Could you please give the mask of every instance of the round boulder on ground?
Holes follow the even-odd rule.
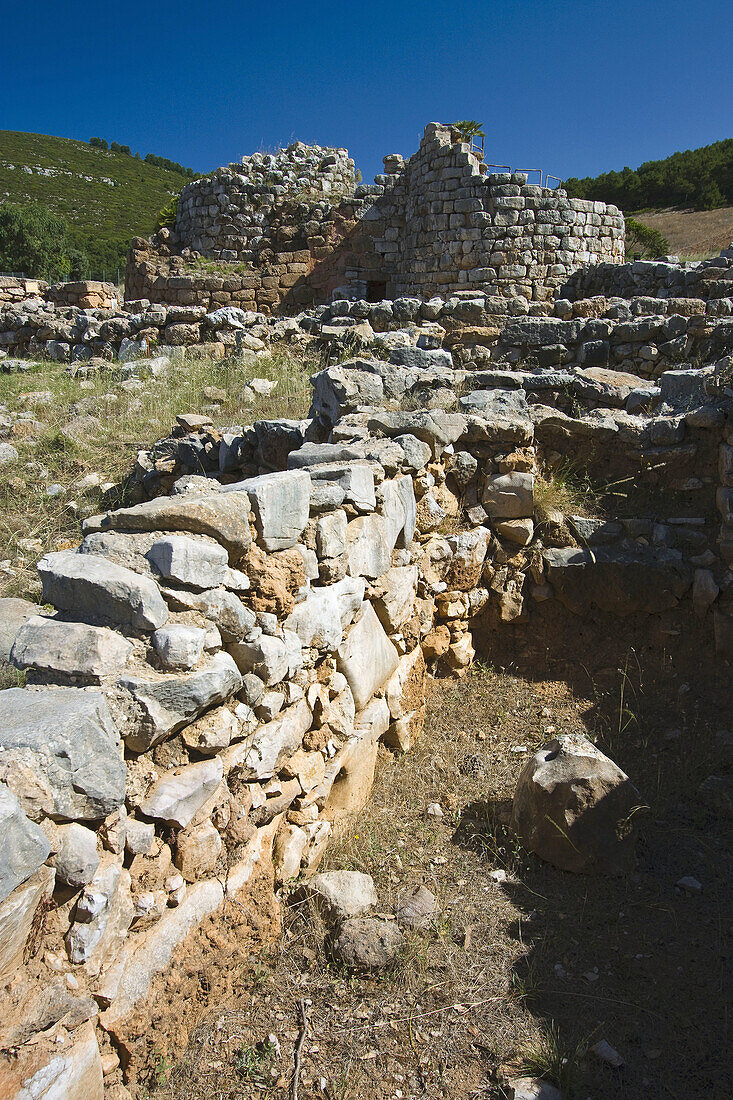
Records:
[[[335,961],[351,970],[373,973],[384,971],[395,962],[404,944],[404,938],[395,921],[371,917],[360,917],[344,921],[331,945],[332,953]]]
[[[519,777],[513,800],[512,819],[513,828],[527,847],[548,862],[561,869],[578,873],[621,874],[632,865],[639,812],[643,807],[641,796],[627,775],[588,740],[578,735],[561,735],[542,747],[525,765]]]

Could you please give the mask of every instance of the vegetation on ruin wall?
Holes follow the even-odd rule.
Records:
[[[674,153],[666,159],[646,162],[635,169],[625,167],[621,172],[613,171],[593,177],[566,179],[564,186],[571,197],[581,198],[615,204],[625,211],[637,211],[648,208],[673,207],[691,207],[697,210],[707,210],[733,204],[733,139],[727,139],[697,149]]]
[[[0,131],[0,200],[18,204],[39,203],[67,221],[71,245],[89,257],[89,277],[113,279],[123,270],[130,241],[134,235],[146,236],[155,231],[158,213],[185,184],[185,178],[180,173],[129,155],[92,146],[85,142],[50,136],[10,131]]]

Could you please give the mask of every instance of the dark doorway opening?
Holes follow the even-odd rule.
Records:
[[[386,281],[372,280],[366,280],[366,300],[369,302],[379,302],[386,298],[387,294],[387,285]]]

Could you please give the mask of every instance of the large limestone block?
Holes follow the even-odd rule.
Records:
[[[284,823],[277,835],[273,848],[273,863],[278,883],[282,883],[292,880],[298,876],[302,859],[308,843],[308,836],[303,829],[296,825]]]
[[[418,571],[416,566],[402,566],[389,569],[380,579],[373,595],[374,607],[381,622],[387,632],[393,633],[399,630],[413,615],[418,581]]]
[[[56,870],[57,881],[75,889],[83,887],[93,879],[100,862],[97,850],[97,836],[94,831],[75,822],[59,826],[58,831],[60,839],[59,849],[51,861]]]
[[[305,470],[291,470],[262,475],[237,483],[237,489],[247,493],[253,510],[259,543],[268,552],[288,549],[296,544],[309,518],[311,483],[310,474]]]
[[[166,771],[151,788],[140,803],[140,809],[145,815],[184,829],[219,786],[224,775],[221,757],[217,757]]]
[[[200,628],[177,623],[160,628],[152,635],[152,642],[159,660],[165,668],[175,670],[191,670],[202,657],[207,636],[206,631]]]
[[[382,380],[379,375],[363,369],[349,369],[349,364],[343,364],[338,366],[330,367],[312,376],[313,392],[311,413],[335,425],[343,415],[362,406],[380,407],[383,403],[384,389]]]
[[[674,607],[692,584],[693,572],[678,552],[665,548],[635,546],[631,550],[600,546],[592,550],[566,549],[550,549],[543,552],[547,578],[557,597],[574,614],[587,614],[592,606],[621,616],[640,611],[652,614]]]
[[[641,796],[625,773],[589,741],[579,735],[559,735],[528,759],[519,777],[513,800],[512,820],[514,829],[529,849],[558,868],[578,873],[622,873],[632,865],[639,813],[643,806]]]
[[[154,581],[96,555],[82,555],[72,551],[59,551],[44,556],[38,563],[37,568],[43,584],[43,600],[79,617],[101,618],[142,630],[153,630],[164,624],[168,617],[168,610],[157,585]]]
[[[346,531],[348,564],[349,572],[352,577],[363,576],[369,578],[377,578],[389,569],[391,562],[391,549],[389,545],[385,520],[381,515],[371,514],[352,520],[348,525]]]
[[[35,691],[13,688],[0,693],[0,766],[5,780],[24,803],[22,789],[13,782],[13,774],[33,774],[37,782],[31,798],[41,811],[59,820],[94,820],[106,817],[121,805],[125,797],[126,771],[119,734],[114,724],[104,697],[100,693],[71,688],[64,688]]]
[[[55,876],[54,869],[43,865],[35,874],[24,883],[16,888],[4,901],[0,902],[0,986],[4,986],[22,964],[25,946],[32,929],[35,914],[40,903],[50,898],[53,891]]]
[[[304,698],[283,711],[273,720],[257,728],[247,741],[233,746],[223,752],[220,757],[227,772],[236,766],[244,778],[261,780],[271,778],[278,770],[300,747],[304,736],[312,724],[312,712]]]
[[[384,483],[381,488],[381,508],[385,522],[387,542],[391,553],[395,546],[402,548],[408,547],[414,536],[417,519],[417,504],[415,498],[412,477],[406,475]]]
[[[343,632],[337,596],[331,592],[330,587],[323,588],[311,588],[305,600],[296,605],[289,617],[285,621],[285,628],[294,632],[298,637],[303,645],[333,652],[342,641]]]
[[[377,690],[382,687],[397,667],[399,658],[397,651],[387,636],[371,603],[365,600],[360,616],[337,651],[337,668],[345,675],[353,694],[357,711],[362,710]]]
[[[188,585],[200,589],[210,589],[224,584],[228,575],[228,555],[226,550],[216,542],[209,542],[180,534],[166,536],[156,541],[151,547],[147,555],[149,560],[166,580]]]
[[[353,578],[348,576],[329,586],[328,590],[335,596],[338,606],[341,620],[341,624],[344,629],[350,624],[361,607],[364,598],[366,583],[362,577]]]
[[[113,630],[41,616],[35,616],[26,621],[17,634],[11,656],[12,663],[21,670],[32,669],[43,672],[98,678],[117,675],[124,669],[133,644]]]
[[[346,536],[347,518],[344,509],[339,509],[321,516],[317,522],[316,535],[316,546],[319,558],[334,558],[339,557],[346,552]]]
[[[25,621],[38,613],[39,607],[27,600],[10,597],[0,598],[0,661],[9,661],[12,647],[18,631]]]
[[[163,497],[92,518],[83,525],[84,533],[109,529],[125,531],[180,531],[207,535],[226,547],[233,565],[245,554],[251,543],[249,498],[246,493],[238,491],[224,493],[218,491],[209,495],[178,495]]]
[[[524,518],[532,516],[534,504],[534,477],[532,473],[516,472],[512,473],[489,476],[486,482],[483,493],[483,503],[490,517],[495,520]]]
[[[0,783],[0,901],[4,900],[14,890],[33,875],[46,860],[51,850],[48,840],[42,829],[28,818],[16,796],[4,785]]]
[[[368,512],[373,511],[376,505],[374,474],[372,464],[365,460],[358,460],[347,464],[327,463],[309,468],[310,475],[314,482],[322,481],[339,486],[344,492],[344,499],[355,506],[358,510]]]
[[[104,1092],[102,1063],[93,1022],[89,1019],[70,1032],[63,1046],[49,1043],[25,1044],[17,1057],[11,1060],[3,1060],[0,1066],[0,1095],[11,1100],[103,1100]]]
[[[226,653],[217,653],[202,667],[188,675],[176,676],[161,676],[155,680],[138,677],[123,677],[117,683],[130,693],[142,709],[143,718],[125,738],[127,746],[137,752],[143,752],[186,725],[211,707],[224,702],[242,688],[242,677],[232,657]]]

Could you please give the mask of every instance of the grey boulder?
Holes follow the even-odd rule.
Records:
[[[145,631],[154,630],[164,624],[168,617],[168,610],[158,587],[154,581],[96,555],[82,555],[72,551],[59,551],[44,556],[37,566],[43,585],[43,599],[61,610],[77,615],[105,619]]]
[[[133,645],[118,633],[107,628],[67,622],[44,616],[35,616],[26,621],[17,634],[11,655],[11,662],[20,670],[33,669],[43,672],[98,678],[117,675],[123,670]]]
[[[395,962],[404,945],[404,938],[395,921],[371,917],[359,917],[344,921],[331,945],[332,954],[336,962],[350,970],[378,973],[387,969]]]
[[[4,785],[0,783],[0,901],[4,900],[14,890],[33,875],[48,857],[50,850],[48,839],[42,829],[27,817],[17,797]]]
[[[59,820],[93,820],[105,818],[123,803],[125,796],[126,772],[120,738],[104,698],[100,693],[72,688],[63,688],[35,691],[13,688],[0,692],[0,763],[8,766],[11,775],[16,769],[26,769],[34,774],[43,793],[45,813]]]
[[[525,845],[543,859],[561,869],[578,873],[621,874],[633,864],[639,813],[644,807],[639,793],[627,775],[588,740],[578,735],[560,735],[544,746],[529,759],[520,773],[513,800],[512,817],[513,828]]]

